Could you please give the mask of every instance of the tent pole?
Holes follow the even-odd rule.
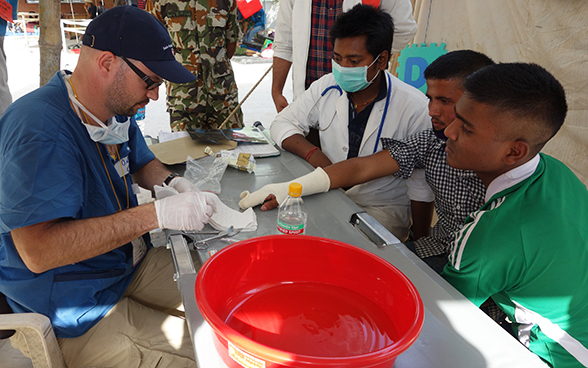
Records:
[[[46,84],[55,74],[60,68],[60,57],[62,48],[60,20],[61,6],[59,0],[43,0],[39,2],[39,23],[40,27],[39,38],[40,60],[40,86]]]

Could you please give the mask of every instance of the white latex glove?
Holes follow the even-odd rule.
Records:
[[[183,177],[176,177],[171,181],[169,185],[170,187],[175,189],[176,191],[180,193],[189,192],[201,192],[200,188],[198,187],[187,179]]]
[[[311,194],[327,192],[330,188],[330,179],[329,177],[322,168],[318,167],[312,172],[303,176],[288,182],[271,184],[266,185],[260,189],[252,193],[245,191],[241,193],[239,205],[243,210],[263,203],[267,197],[271,194],[275,195],[278,202],[281,205],[288,195],[288,191],[290,183],[294,182],[302,184],[302,196],[313,195]]]
[[[185,192],[160,199],[155,201],[155,207],[160,229],[170,229],[186,231],[193,230],[201,230],[216,210],[216,203],[214,198],[208,193]]]

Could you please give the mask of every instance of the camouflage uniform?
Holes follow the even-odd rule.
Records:
[[[237,42],[240,36],[239,26],[237,20],[236,0],[152,0],[147,2],[146,9],[163,23],[170,33],[177,60],[199,78],[195,82],[183,84],[167,83],[167,110],[170,114],[170,120],[172,131],[184,130],[190,128],[216,129],[238,105],[238,91],[230,61],[227,55],[226,45]],[[240,107],[224,128],[238,128],[243,126],[243,117]]]

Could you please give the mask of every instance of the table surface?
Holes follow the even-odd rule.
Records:
[[[420,293],[425,309],[425,317],[423,329],[417,341],[404,353],[398,357],[395,367],[546,367],[544,363],[494,322],[397,240],[385,230],[384,236],[390,245],[382,247],[378,246],[348,221],[353,214],[363,211],[339,190],[332,190],[327,193],[304,197],[308,213],[307,234],[325,237],[349,243],[371,252],[390,262],[408,277]],[[213,347],[212,329],[204,320],[195,301],[194,288],[196,273],[184,238],[179,235],[170,235],[170,245],[176,264],[178,286],[182,295],[199,366],[209,368],[226,367]],[[308,173],[313,168],[298,157],[284,151],[281,156],[257,159],[257,171],[253,175],[228,167],[221,182],[222,190],[219,198],[231,208],[238,209],[240,191],[258,189],[267,183],[287,181]],[[258,236],[275,234],[277,210],[262,212],[258,206],[255,210],[259,227],[256,232],[240,233],[234,236],[235,241]],[[231,243],[218,240],[210,244],[212,251],[217,250]],[[199,251],[199,255],[203,261],[209,257],[209,251]],[[177,171],[181,171],[182,167],[172,167]]]

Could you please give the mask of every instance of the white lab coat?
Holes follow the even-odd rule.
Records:
[[[344,90],[341,95],[337,89],[330,89],[321,99],[321,94],[326,88],[336,84],[332,74],[327,74],[315,82],[301,95],[281,112],[272,123],[270,130],[272,139],[281,146],[284,139],[296,134],[308,135],[310,127],[318,128],[322,151],[334,163],[346,160],[349,148],[348,139],[349,100]],[[384,137],[402,139],[421,131],[430,128],[431,124],[428,115],[428,101],[423,93],[385,71],[386,83],[391,80],[391,87],[389,104],[380,138]],[[425,179],[423,170],[416,170],[410,180],[406,180],[389,176],[355,186],[346,191],[347,196],[361,206],[409,205],[409,200],[431,202],[435,198]],[[374,153],[378,132],[386,104],[386,98],[375,103],[367,123],[360,147],[359,156],[366,156]],[[377,142],[377,151],[382,150],[382,143]]]
[[[295,100],[305,89],[306,67],[309,51],[311,24],[311,10],[312,0],[280,0],[274,42],[272,46],[274,52],[274,56],[292,62],[293,95]],[[391,15],[395,29],[393,38],[392,53],[399,52],[410,42],[416,33],[417,26],[412,14],[412,5],[410,0],[381,0],[380,8]],[[347,11],[357,4],[361,3],[361,0],[343,0],[342,10]]]

